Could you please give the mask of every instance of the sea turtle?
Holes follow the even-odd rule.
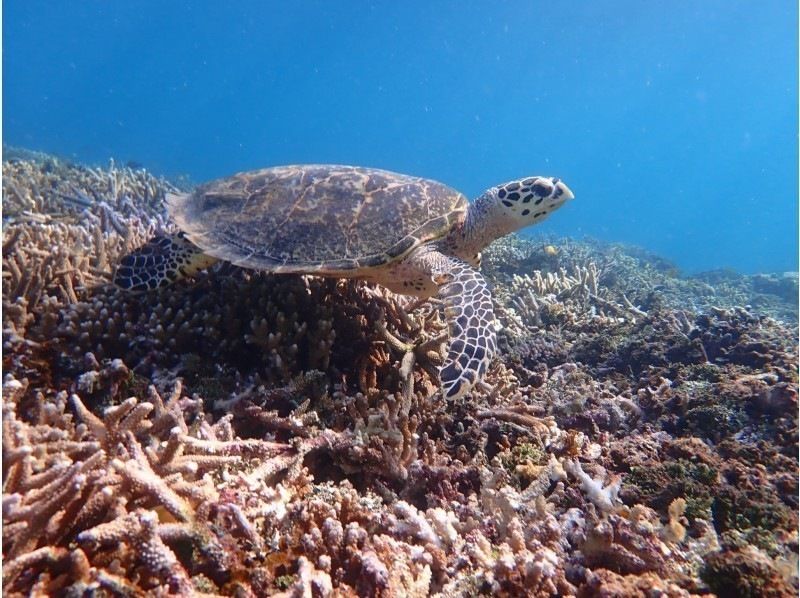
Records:
[[[568,187],[557,178],[533,176],[491,187],[471,204],[463,194],[439,182],[372,168],[335,165],[294,165],[245,172],[203,184],[190,193],[166,196],[169,213],[182,232],[152,238],[147,244],[122,259],[113,279],[118,286],[135,291],[154,289],[193,274],[219,260],[274,273],[294,273],[341,278],[359,278],[378,283],[397,293],[426,297],[436,295],[443,301],[449,334],[448,353],[439,373],[444,397],[460,397],[482,378],[497,348],[491,292],[479,269],[481,251],[495,239],[544,219],[574,196]]]

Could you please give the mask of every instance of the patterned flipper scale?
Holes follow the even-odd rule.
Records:
[[[444,397],[450,399],[461,397],[483,378],[490,363],[496,352],[496,336],[492,300],[488,285],[482,274],[464,261],[442,254],[435,254],[435,279],[440,283],[439,296],[445,303],[445,314],[449,332],[449,342],[445,361],[440,370],[440,378]]]
[[[159,235],[152,238],[143,246],[122,258],[114,276],[114,283],[122,289],[132,291],[147,291],[166,286],[181,278],[191,276],[215,263],[217,259],[205,254],[198,248],[187,240],[181,232],[173,235]]]

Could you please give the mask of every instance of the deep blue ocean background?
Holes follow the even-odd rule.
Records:
[[[532,174],[560,176],[572,187],[578,199],[532,232],[636,243],[670,259],[689,272],[729,266],[745,272],[798,269],[797,4],[794,0],[610,1],[562,2],[307,2],[52,1],[6,0],[3,4],[3,142],[49,152],[84,162],[134,161],[161,175],[187,174],[197,182],[243,170],[284,163],[333,162],[375,166],[440,179],[474,197],[493,184]]]

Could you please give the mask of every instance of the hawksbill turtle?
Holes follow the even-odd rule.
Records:
[[[447,355],[439,373],[443,395],[448,398],[462,397],[483,377],[497,349],[491,291],[480,271],[480,252],[494,240],[522,228],[540,222],[574,196],[568,187],[557,178],[533,176],[491,187],[472,203],[461,193],[437,181],[371,168],[335,165],[298,165],[276,167],[241,173],[201,185],[190,193],[167,196],[168,212],[180,230],[178,234],[157,236],[121,260],[113,279],[118,286],[133,291],[153,290],[194,274],[221,259],[242,267],[272,272],[363,279],[380,284],[398,293],[423,297],[437,296],[443,301],[449,336]]]

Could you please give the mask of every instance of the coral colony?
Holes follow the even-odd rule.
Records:
[[[409,298],[363,282],[269,275],[221,264],[163,291],[128,294],[109,284],[117,259],[173,226],[164,216],[163,196],[177,187],[138,168],[85,168],[49,156],[7,148],[3,172],[3,587],[5,595],[192,596],[796,596],[798,529],[797,276],[743,276],[721,271],[684,279],[664,260],[629,248],[561,239],[533,242],[511,237],[494,244],[484,255],[483,271],[494,287],[499,354],[477,390],[455,401],[442,400],[437,377],[447,331],[438,301]]]

